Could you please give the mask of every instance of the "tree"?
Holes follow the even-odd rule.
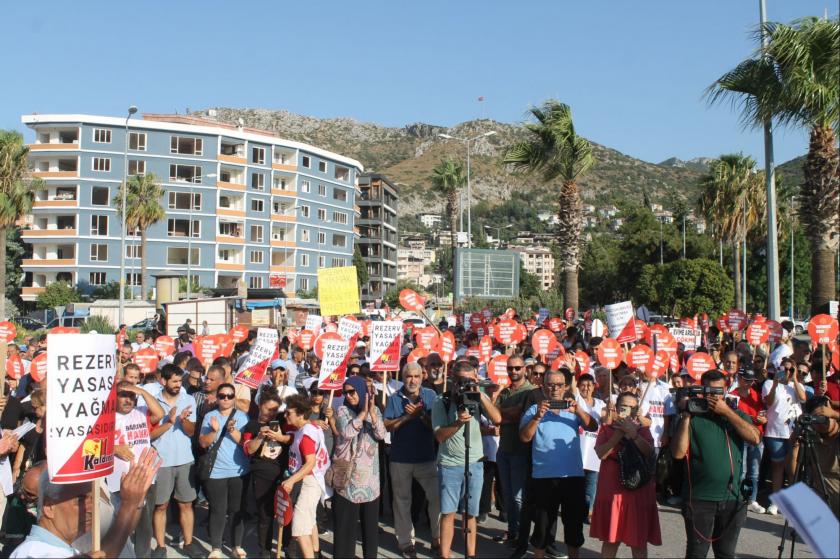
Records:
[[[383,298],[383,306],[388,305],[392,310],[399,307],[399,293],[404,289],[411,289],[421,295],[425,296],[425,289],[418,284],[412,281],[404,279],[399,279],[395,286],[386,292]]]
[[[120,283],[116,281],[110,281],[104,285],[95,287],[91,293],[91,297],[93,300],[104,299],[118,299],[119,295]],[[124,286],[125,297],[129,300],[132,296],[132,291],[130,286]]]
[[[513,145],[504,155],[503,162],[530,173],[540,174],[546,183],[560,178],[561,184],[558,196],[558,215],[557,236],[561,252],[561,266],[563,270],[564,305],[577,309],[579,301],[578,292],[578,270],[580,262],[581,236],[583,225],[582,205],[577,180],[583,174],[594,164],[591,143],[576,134],[570,107],[555,100],[549,100],[540,107],[534,107],[529,111],[537,122],[525,123],[525,129],[529,134],[529,140]]]
[[[532,297],[536,297],[541,293],[542,289],[539,277],[526,271],[524,266],[520,261],[520,269],[519,273],[520,277],[519,286],[519,297],[528,299]]]
[[[711,316],[717,316],[729,308],[732,297],[732,283],[719,263],[709,259],[679,259],[660,266],[648,264],[643,267],[638,278],[634,300],[641,304],[657,309],[663,314],[669,314],[673,316],[690,316],[696,313],[706,312]]]
[[[32,180],[28,165],[28,148],[25,144],[22,135],[14,131],[0,131],[0,260],[7,262],[7,230],[14,228],[19,219],[30,211],[32,205],[33,191],[37,184]],[[5,264],[0,269],[0,317],[5,318],[5,306],[7,283]]]
[[[455,250],[458,227],[459,198],[460,190],[466,183],[466,178],[462,164],[449,157],[442,160],[433,170],[431,178],[433,190],[446,200],[446,212],[449,219],[452,245],[452,250]]]
[[[128,189],[126,193],[126,214],[125,218],[127,231],[139,230],[141,238],[141,294],[145,298],[149,291],[147,281],[147,229],[151,226],[165,217],[165,211],[161,204],[165,191],[161,185],[157,183],[157,177],[151,173],[146,175],[132,175],[128,181]],[[122,216],[122,205],[123,185],[122,183],[113,202],[117,209],[118,215]],[[192,223],[189,224],[188,235],[192,235]],[[122,283],[126,278],[121,278]]]
[[[804,180],[800,189],[800,217],[810,244],[811,262],[811,313],[823,312],[828,301],[836,297],[835,254],[838,247],[838,229],[840,225],[840,161],[835,130],[840,124],[840,21],[809,17],[798,20],[789,25],[770,22],[762,30],[769,38],[767,47],[726,73],[706,90],[711,103],[728,100],[739,106],[742,120],[747,126],[760,127],[768,120],[780,124],[807,128],[810,132],[808,153],[804,165]]]
[[[20,237],[20,229],[15,227],[8,231],[6,239],[6,257],[5,264],[6,278],[5,282],[6,292],[6,299],[14,304],[14,307],[20,307],[22,303],[20,296],[20,290],[23,277],[22,262],[23,258],[28,258],[31,253],[31,247],[25,246]],[[13,313],[11,309],[7,308],[6,312],[8,316],[13,316],[17,313]]]
[[[367,267],[367,265],[362,256],[358,245],[354,243],[353,264],[356,268],[358,285],[359,290],[369,282],[369,273]]]
[[[38,309],[50,309],[56,307],[62,307],[69,303],[78,302],[81,300],[81,295],[77,289],[68,283],[57,281],[46,286],[43,292],[38,295],[36,303]]]

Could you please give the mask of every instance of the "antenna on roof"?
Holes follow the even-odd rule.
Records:
[[[240,117],[239,119],[238,117],[238,125],[237,127],[240,131],[244,126],[244,119]]]

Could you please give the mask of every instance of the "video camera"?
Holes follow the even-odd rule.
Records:
[[[459,413],[467,410],[472,416],[476,416],[480,413],[481,399],[481,395],[480,388],[485,388],[495,386],[493,382],[485,380],[478,381],[468,378],[460,378],[453,385],[452,399]]]
[[[686,407],[687,411],[693,415],[700,414],[704,414],[708,412],[708,401],[704,396],[714,395],[725,396],[725,389],[721,387],[712,387],[696,385],[694,385],[677,389],[676,396],[677,402],[687,397],[688,401]]]

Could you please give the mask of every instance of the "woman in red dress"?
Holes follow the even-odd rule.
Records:
[[[614,558],[621,542],[630,547],[633,558],[647,558],[647,544],[661,545],[661,538],[656,499],[654,478],[637,490],[630,490],[620,486],[619,469],[616,450],[631,440],[645,456],[649,456],[654,450],[652,437],[647,427],[640,426],[637,419],[639,400],[634,393],[621,393],[616,403],[616,409],[612,409],[596,440],[595,452],[602,459],[589,536],[602,540],[601,557]]]

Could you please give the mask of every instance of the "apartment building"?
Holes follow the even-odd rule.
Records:
[[[368,284],[361,286],[361,302],[372,302],[383,297],[388,290],[396,286],[397,276],[397,224],[398,194],[394,185],[383,175],[372,173],[359,175],[358,182],[360,195],[358,201],[360,211],[358,223],[359,235],[357,241],[361,255],[367,266],[369,277]]]
[[[555,264],[553,255],[550,249],[542,246],[530,246],[528,247],[516,247],[509,249],[518,253],[523,266],[526,271],[538,277],[543,290],[549,290],[554,286],[555,278]]]
[[[24,261],[23,299],[31,301],[52,281],[68,281],[86,292],[120,278],[121,221],[117,194],[124,175],[154,175],[165,191],[161,203],[167,215],[146,231],[148,275],[166,271],[186,275],[188,269],[203,287],[236,288],[242,279],[250,289],[279,288],[289,295],[316,287],[318,268],[351,265],[357,216],[357,178],[363,167],[358,161],[302,143],[285,140],[266,132],[189,116],[148,114],[135,118],[67,114],[23,115],[22,120],[35,134],[30,146],[30,163],[35,175],[44,180],[44,187],[35,193],[30,228],[22,232],[23,240],[32,245],[32,258]],[[126,284],[140,285],[140,232],[129,230],[126,245]]]

